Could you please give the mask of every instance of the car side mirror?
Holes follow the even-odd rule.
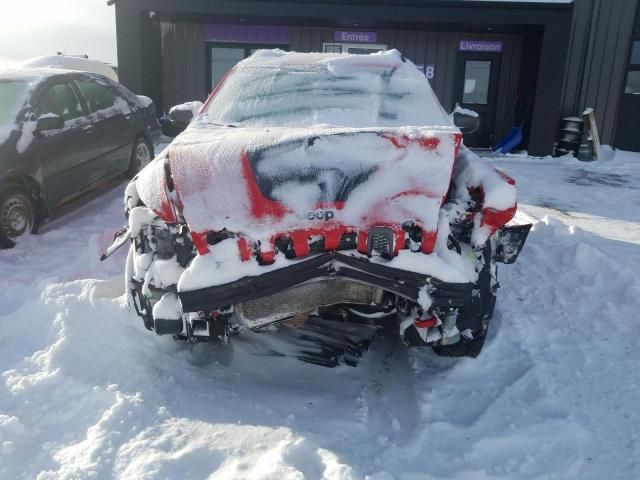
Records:
[[[189,110],[176,109],[172,109],[169,114],[170,121],[175,127],[180,128],[186,128],[193,118],[193,113]]]
[[[198,113],[202,106],[202,102],[197,101],[193,101],[174,106],[169,110],[169,119],[173,126],[181,129],[185,129]]]
[[[452,115],[454,123],[464,135],[470,134],[474,133],[479,130],[480,126],[480,117],[476,114],[474,115],[470,112],[454,111]]]
[[[52,114],[46,114],[39,117],[36,121],[36,131],[39,132],[45,132],[43,131],[62,129],[64,126],[64,119],[60,115]]]

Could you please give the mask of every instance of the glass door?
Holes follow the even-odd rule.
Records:
[[[464,144],[470,147],[487,148],[492,146],[495,140],[494,133],[497,94],[500,65],[500,54],[469,52],[459,52],[456,65],[454,84],[454,103],[478,113],[480,121],[480,127],[478,131],[465,137]]]
[[[224,47],[212,46],[210,49],[210,56],[209,60],[210,68],[210,81],[209,88],[211,92],[214,89],[227,72],[239,62],[245,58],[245,47]]]
[[[640,123],[640,39],[632,42],[630,55],[624,87],[619,106],[615,142],[615,146],[625,150],[636,151],[640,151],[640,137],[637,132],[637,127]],[[637,20],[640,24],[640,12]],[[637,26],[638,30],[640,30],[640,25]]]

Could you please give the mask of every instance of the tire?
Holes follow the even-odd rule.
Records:
[[[143,137],[138,137],[133,144],[131,149],[129,169],[127,175],[132,178],[143,168],[151,162],[155,156],[153,145]]]
[[[37,208],[29,191],[17,185],[6,186],[0,187],[0,248],[12,248],[16,243],[19,237],[29,234],[36,234],[39,222]]]

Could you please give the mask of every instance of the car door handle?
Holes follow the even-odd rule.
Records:
[[[94,129],[95,129],[93,125],[90,125],[83,127],[84,132],[87,134],[93,133]]]

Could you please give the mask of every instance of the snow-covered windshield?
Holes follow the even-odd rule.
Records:
[[[28,84],[23,82],[11,81],[0,81],[0,127],[5,127],[15,123],[17,114],[24,101],[25,95],[28,88]]]
[[[287,53],[279,51],[262,51],[238,64],[209,104],[203,119],[214,123],[250,126],[285,126],[308,127],[314,125],[328,125],[355,127],[440,126],[451,124],[432,91],[427,80],[411,62],[403,60],[396,50],[372,55],[340,55]]]

